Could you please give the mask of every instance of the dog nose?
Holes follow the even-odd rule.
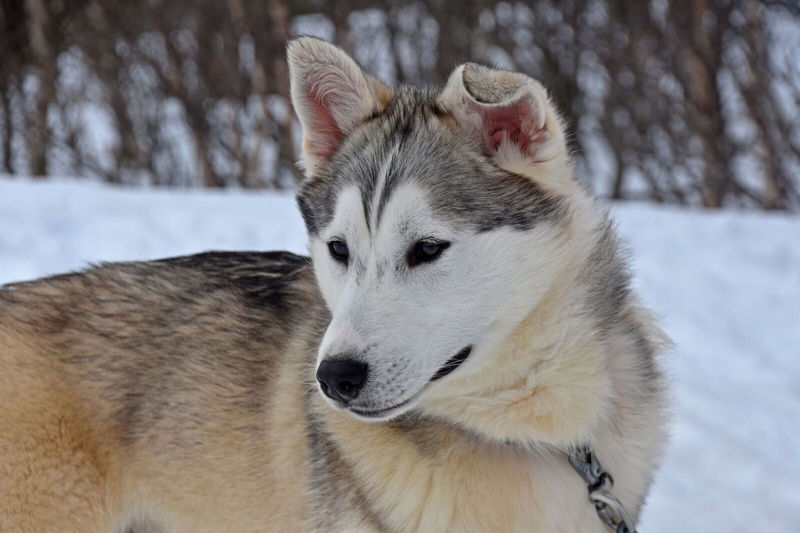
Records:
[[[316,377],[324,394],[331,399],[347,404],[356,399],[366,380],[368,365],[354,360],[346,359],[322,360],[317,370]]]

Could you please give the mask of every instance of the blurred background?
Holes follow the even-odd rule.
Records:
[[[569,119],[571,144],[578,157],[578,173],[603,197],[709,207],[738,206],[760,209],[800,210],[800,2],[796,0],[582,0],[511,2],[476,0],[373,1],[358,0],[2,0],[0,18],[0,172],[10,175],[80,176],[114,183],[188,187],[291,188],[300,177],[296,166],[299,132],[288,103],[285,41],[292,35],[313,34],[338,43],[368,70],[390,83],[441,84],[456,65],[468,60],[521,71],[542,80]]]
[[[569,120],[569,142],[576,157],[578,176],[605,200],[631,249],[636,289],[659,315],[676,348],[663,362],[674,386],[672,437],[639,528],[640,533],[798,533],[800,525],[800,0],[583,0],[508,2],[441,0],[409,1],[323,0],[0,0],[0,284],[83,268],[94,262],[154,259],[209,250],[287,250],[305,254],[307,236],[293,200],[301,131],[289,104],[285,44],[291,35],[310,34],[338,43],[370,71],[389,83],[441,84],[457,64],[469,60],[528,73],[546,84]]]

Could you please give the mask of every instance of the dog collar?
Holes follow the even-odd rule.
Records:
[[[584,480],[588,486],[589,501],[594,505],[600,518],[613,530],[617,533],[637,533],[631,518],[620,501],[612,492],[614,480],[610,474],[602,470],[600,463],[591,449],[586,445],[569,450],[568,455],[569,462],[573,468]]]

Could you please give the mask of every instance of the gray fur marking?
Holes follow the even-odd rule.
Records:
[[[540,221],[558,219],[564,215],[563,201],[528,178],[502,169],[491,163],[478,143],[466,137],[461,129],[452,126],[454,120],[436,101],[438,93],[409,87],[400,87],[384,111],[371,117],[344,140],[334,155],[322,164],[318,173],[302,185],[298,193],[298,203],[310,234],[314,236],[332,220],[337,196],[346,185],[356,185],[361,194],[365,220],[370,228],[371,210],[378,194],[378,224],[393,194],[403,183],[412,182],[424,189],[435,210],[449,221],[470,227],[479,233],[506,226],[525,231]],[[381,164],[391,156],[383,190],[375,190]],[[390,155],[395,144],[399,145],[396,154]]]

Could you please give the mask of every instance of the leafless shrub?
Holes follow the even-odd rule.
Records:
[[[570,137],[581,176],[600,193],[610,197],[712,207],[739,206],[800,210],[800,78],[800,7],[786,0],[580,0],[513,2],[478,0],[375,1],[371,0],[125,0],[5,0],[0,11],[0,173],[92,176],[115,183],[218,187],[291,187],[300,174],[295,166],[298,132],[289,107],[284,47],[291,33],[314,33],[337,41],[371,70],[391,82],[442,83],[456,63],[470,60],[520,70],[544,81],[570,120]]]

